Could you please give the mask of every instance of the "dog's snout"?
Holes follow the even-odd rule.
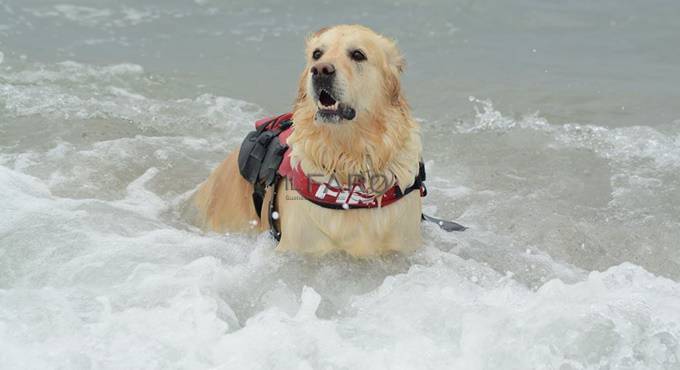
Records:
[[[329,76],[333,75],[335,72],[335,68],[332,64],[328,63],[318,63],[311,67],[311,72],[314,77]]]

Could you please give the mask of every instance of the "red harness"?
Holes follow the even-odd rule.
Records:
[[[272,187],[272,194],[268,207],[269,224],[274,238],[280,241],[281,233],[278,227],[278,215],[276,203],[278,184],[283,178],[304,198],[321,207],[336,209],[375,208],[386,206],[395,202],[412,191],[419,190],[421,197],[427,194],[423,181],[425,181],[425,171],[423,163],[419,163],[419,170],[412,186],[403,190],[396,184],[380,194],[367,190],[364,178],[352,178],[349,186],[342,186],[332,176],[330,181],[320,183],[312,180],[313,175],[305,174],[299,166],[291,167],[291,150],[286,141],[293,131],[292,113],[288,113],[274,118],[256,121],[256,130],[249,133],[241,144],[238,157],[239,173],[249,182],[253,184],[253,205],[260,218],[267,187]],[[447,231],[462,231],[467,228],[459,224],[422,214],[420,219],[435,223],[441,228]]]
[[[290,157],[292,149],[288,147],[278,168],[278,173],[282,178],[286,178],[289,184],[304,198],[322,207],[336,209],[350,209],[383,207],[393,203],[412,191],[418,189],[422,197],[426,195],[426,190],[423,183],[424,177],[424,171],[422,167],[419,175],[415,180],[413,185],[403,191],[395,184],[380,194],[370,192],[364,179],[358,177],[348,186],[340,186],[338,179],[331,177],[329,181],[320,183],[312,179],[316,175],[307,176],[299,165],[292,169]],[[292,112],[277,117],[260,120],[256,122],[256,129],[264,125],[269,125],[265,130],[282,130],[277,136],[281,144],[287,145],[287,139],[293,131],[293,126],[286,127],[281,125],[292,120]]]

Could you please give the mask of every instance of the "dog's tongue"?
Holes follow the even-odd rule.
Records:
[[[339,113],[342,118],[347,120],[351,120],[355,118],[356,114],[356,111],[352,108],[348,106],[344,105],[340,105],[338,109],[339,109]]]

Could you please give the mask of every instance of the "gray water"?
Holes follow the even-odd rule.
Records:
[[[616,369],[680,369],[680,10],[676,1],[516,2],[466,1],[290,2],[146,1],[71,1],[0,0],[0,369],[297,368]],[[469,225],[467,232],[453,235],[424,224],[425,246],[415,254],[360,262],[338,254],[318,259],[273,252],[275,244],[266,234],[255,238],[201,232],[183,222],[178,212],[189,195],[261,116],[289,111],[304,58],[302,51],[305,34],[335,23],[362,23],[396,39],[408,61],[403,87],[423,130],[430,195],[425,200],[426,211]]]

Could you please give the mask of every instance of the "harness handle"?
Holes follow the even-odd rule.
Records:
[[[431,216],[424,214],[420,215],[422,220],[434,223],[438,225],[443,231],[451,232],[455,231],[460,232],[467,230],[468,228],[455,222],[441,219]]]

